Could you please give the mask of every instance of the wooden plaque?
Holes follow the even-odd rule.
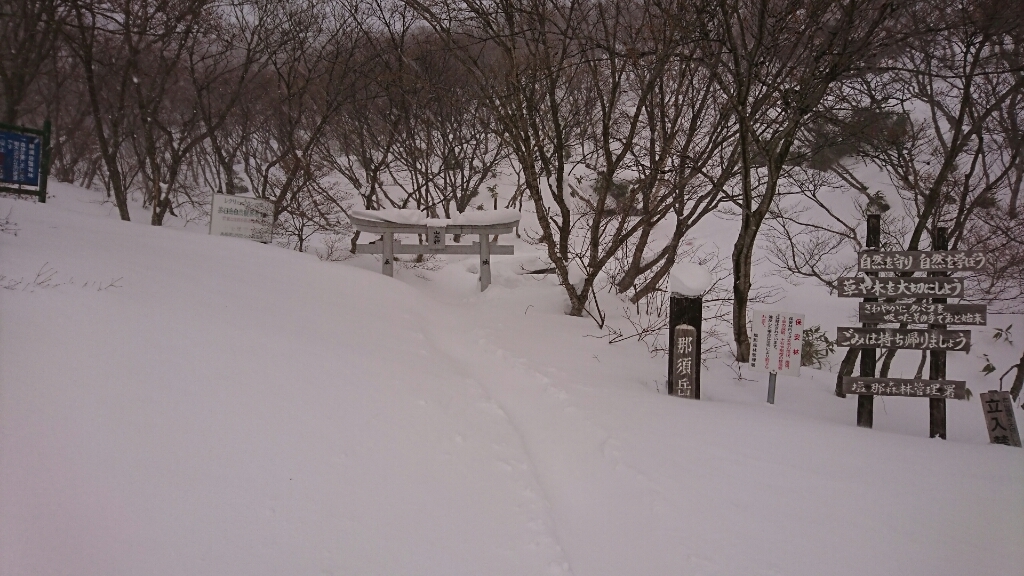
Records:
[[[444,226],[437,227],[427,226],[427,241],[428,249],[432,252],[444,252],[446,245],[446,230]]]
[[[949,250],[945,251],[863,251],[858,254],[858,266],[860,272],[875,272],[890,271],[894,272],[909,271],[952,271],[976,271],[982,269],[986,263],[987,257],[983,251],[971,250]]]
[[[673,369],[674,395],[686,398],[695,398],[695,379],[697,358],[696,351],[697,333],[694,327],[684,324],[680,324],[674,329],[673,350]]]
[[[843,377],[843,391],[848,394],[862,395],[918,397],[953,399],[966,399],[966,381],[885,378]]]
[[[1009,392],[992,390],[987,393],[980,394],[986,420],[986,426],[990,439],[990,443],[1006,445],[1016,447],[1022,447],[1022,445],[1013,410],[1012,399]]]
[[[838,297],[859,298],[958,298],[963,296],[964,290],[963,278],[920,277],[898,278],[888,277],[884,278],[870,277],[842,277],[837,280]]]
[[[963,325],[985,326],[987,322],[987,306],[982,304],[907,303],[863,302],[859,305],[859,321],[865,323],[889,323]]]
[[[836,345],[840,347],[926,350],[969,351],[971,332],[967,330],[917,329],[838,327]]]

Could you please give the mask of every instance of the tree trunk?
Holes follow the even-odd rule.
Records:
[[[843,377],[852,376],[854,368],[860,353],[860,349],[854,348],[848,348],[843,360],[842,361],[837,376],[835,392],[836,396],[845,399],[846,395],[843,389]]]
[[[1020,396],[1021,392],[1024,387],[1024,353],[1017,365],[1017,369],[1015,377],[1011,386],[1010,393],[1014,400],[1018,400]]]

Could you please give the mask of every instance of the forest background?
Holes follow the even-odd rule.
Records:
[[[994,256],[987,269],[969,278],[968,300],[988,303],[994,312],[1024,312],[1024,235],[1019,194],[1024,177],[1024,4],[997,0],[560,0],[335,0],[4,0],[0,5],[0,123],[53,127],[51,177],[103,192],[127,221],[129,198],[141,196],[154,226],[168,214],[204,221],[214,193],[251,195],[273,201],[277,242],[305,252],[316,237],[323,258],[337,258],[358,240],[345,218],[350,209],[412,208],[439,218],[472,209],[510,207],[535,213],[537,228],[527,237],[547,255],[543,273],[556,275],[568,298],[567,313],[605,323],[597,294],[612,293],[635,309],[634,333],[611,336],[645,338],[664,330],[669,270],[677,261],[695,258],[686,233],[709,215],[728,215],[738,224],[729,255],[699,257],[730,285],[717,285],[704,303],[729,326],[731,352],[740,363],[750,355],[746,316],[751,302],[770,301],[750,276],[756,258],[768,258],[782,275],[834,288],[837,277],[855,274],[854,259],[836,257],[862,248],[864,221],[869,213],[882,213],[882,245],[895,250],[929,250],[936,228],[947,228],[950,249],[982,249]],[[835,207],[836,193],[857,199],[853,214]],[[863,177],[868,168],[885,176],[884,192]],[[838,378],[853,371],[855,350],[844,356]],[[895,349],[879,361],[879,376],[887,375]],[[1024,369],[1017,368],[1014,396],[1024,384]],[[498,182],[515,181],[515,188],[499,195]]]

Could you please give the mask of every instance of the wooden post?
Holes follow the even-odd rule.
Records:
[[[676,395],[674,371],[676,357],[677,339],[677,326],[686,325],[693,327],[695,332],[694,345],[693,382],[693,399],[700,399],[701,345],[703,303],[701,296],[685,296],[678,293],[672,293],[670,297],[669,338],[669,354],[668,391],[669,395]]]
[[[394,232],[385,232],[383,236],[382,269],[382,273],[390,277],[393,277],[394,264]]]
[[[40,165],[39,198],[39,202],[46,203],[47,188],[47,184],[50,168],[50,160],[51,152],[50,148],[51,122],[49,119],[44,119],[43,130]]]
[[[942,398],[929,398],[929,434],[931,438],[938,437],[942,439],[947,439],[946,422],[946,401]],[[929,380],[944,380],[946,376],[946,358],[947,352],[943,350],[932,350],[929,354],[930,359],[929,374]],[[933,250],[938,251],[943,251],[948,249],[947,229],[943,227],[938,227],[935,232]],[[931,303],[944,304],[948,301],[944,298],[933,298]],[[945,325],[935,324],[928,328],[945,329]],[[932,276],[946,276],[945,272],[937,272],[928,274]]]
[[[488,234],[479,234],[480,254],[480,271],[479,278],[481,291],[485,291],[491,282],[490,253],[490,247]]]
[[[857,422],[858,427],[873,428],[873,395],[858,395]],[[860,351],[860,377],[875,378],[876,362],[876,348],[867,348]],[[880,222],[881,216],[877,214],[870,214],[867,218],[867,227],[866,248],[880,248]],[[863,302],[877,302],[877,298],[864,298]],[[877,324],[864,323],[863,328],[876,327]],[[866,272],[866,276],[877,276],[878,272]]]
[[[769,383],[767,401],[770,404],[774,404],[776,388],[777,373],[771,372],[769,375]]]

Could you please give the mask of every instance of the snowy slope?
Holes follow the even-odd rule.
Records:
[[[485,294],[477,293],[471,258],[434,272],[400,269],[395,280],[380,275],[371,256],[334,264],[275,247],[175,229],[121,222],[90,192],[59,185],[48,205],[0,198],[0,215],[10,212],[18,234],[0,234],[0,323],[0,575],[99,575],[364,574],[403,575],[650,574],[753,575],[1014,573],[1024,561],[1024,451],[988,445],[978,401],[950,403],[950,441],[928,440],[926,401],[890,398],[876,406],[876,430],[854,427],[855,400],[831,396],[835,376],[810,370],[800,380],[780,378],[776,406],[765,405],[762,378],[739,379],[721,361],[708,367],[699,403],[664,396],[664,361],[634,342],[608,346],[589,320],[564,317],[561,291],[549,280],[514,275],[512,268],[534,248],[517,243],[517,256],[495,261],[495,282]],[[805,312],[834,327],[850,311],[807,286],[791,291]],[[951,362],[951,377],[977,371],[973,361]]]

